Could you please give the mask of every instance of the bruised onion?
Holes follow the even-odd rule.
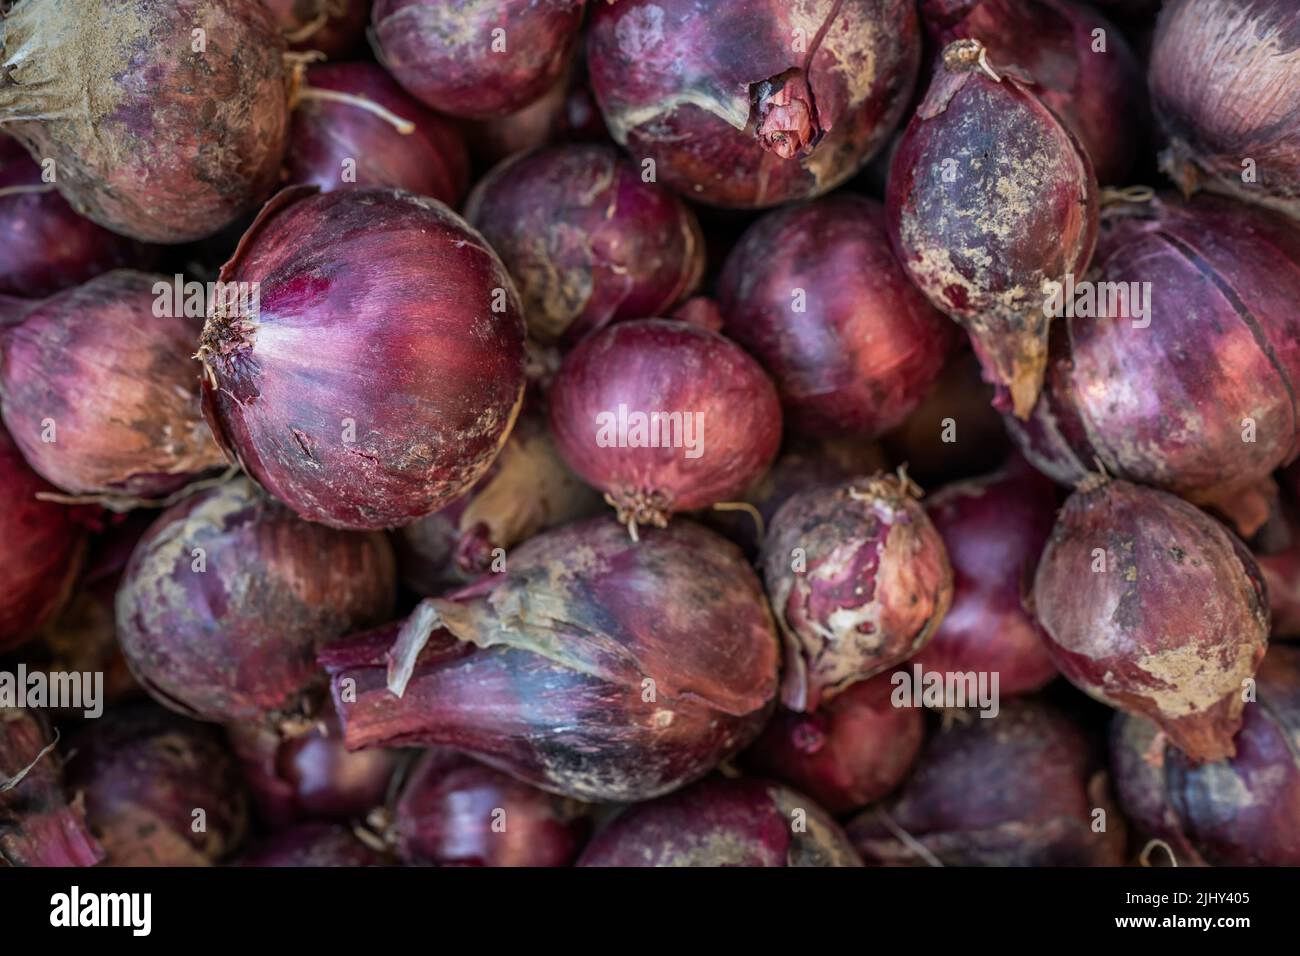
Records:
[[[235,861],[235,865],[243,867],[281,867],[302,868],[383,866],[386,862],[381,854],[357,837],[354,832],[344,825],[320,822],[313,822],[279,830],[252,846]]]
[[[704,270],[704,244],[696,218],[688,207],[664,187],[644,181],[638,170],[611,146],[574,144],[543,149],[504,161],[479,182],[468,202],[465,215],[499,253],[518,286],[531,334],[543,341],[574,340],[615,320],[661,315],[696,288]]]
[[[393,611],[396,568],[389,544],[381,534],[350,534],[300,520],[241,478],[186,499],[163,513],[138,545],[127,568],[116,602],[119,639],[134,674],[156,700],[189,716],[221,722],[254,721],[294,728],[310,710],[317,677],[313,657],[317,646],[357,628],[383,622]]]
[[[331,676],[334,701],[348,747],[426,745],[454,747],[541,788],[587,800],[631,801],[651,798],[700,777],[751,741],[767,717],[776,688],[778,655],[774,626],[755,575],[735,546],[697,525],[681,520],[634,543],[616,521],[601,517],[544,532],[509,554],[505,572],[489,575],[445,599],[426,599],[407,622],[359,635],[322,650],[319,658]]]
[[[567,355],[549,394],[551,430],[561,454],[578,475],[602,492],[635,536],[638,525],[663,526],[671,513],[703,508],[735,499],[769,467],[778,450],[781,433],[781,412],[776,390],[756,361],[722,335],[676,320],[640,320],[615,324],[588,337]]]
[[[355,49],[364,35],[369,13],[369,0],[262,0],[270,11],[291,49],[303,51],[318,51],[333,60],[346,55]]]
[[[912,656],[933,636],[948,610],[953,594],[953,576],[944,545],[906,477],[878,475],[796,493],[777,512],[762,548],[761,562],[768,595],[785,640],[785,664],[780,701],[792,711],[813,711],[855,682],[869,678]]]
[[[223,447],[229,449],[252,478],[303,517],[339,528],[369,529],[399,526],[437,510],[471,486],[495,458],[520,408],[524,385],[524,329],[517,297],[504,266],[480,236],[441,203],[397,190],[357,188],[322,194],[302,186],[284,190],[266,206],[220,274],[225,287],[257,294],[253,309],[240,304],[211,311],[202,335],[205,413]]]
[[[920,60],[920,34],[913,0],[823,0],[795,5],[779,0],[715,0],[707,5],[689,0],[624,0],[615,4],[593,4],[587,55],[592,86],[612,136],[638,160],[652,159],[662,180],[689,198],[721,206],[758,208],[821,195],[855,173],[883,143],[907,106]]]
[[[275,188],[289,120],[281,38],[262,0],[125,0],[109,4],[64,0],[24,0],[0,20],[0,76],[0,122],[38,161],[53,160],[58,188],[79,213],[116,232],[151,242],[177,243],[209,236],[255,207]]]
[[[1242,723],[1243,689],[1265,654],[1269,627],[1267,600],[1256,564],[1240,541],[1219,523],[1191,505],[1165,492],[1095,475],[1083,482],[1063,507],[1037,570],[1032,600],[1048,638],[1048,650],[1060,671],[1080,689],[1115,708],[1150,718],[1194,761],[1221,760],[1234,754],[1233,736]]]

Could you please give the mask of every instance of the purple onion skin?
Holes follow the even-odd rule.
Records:
[[[580,799],[624,802],[651,798],[701,777],[753,739],[767,718],[776,689],[778,654],[775,630],[758,581],[738,550],[720,537],[684,520],[650,532],[635,544],[617,522],[606,518],[572,524],[538,535],[509,555],[506,569],[442,600],[429,601],[445,628],[433,633],[400,700],[385,687],[389,656],[399,629],[395,624],[323,649],[319,659],[331,676],[334,701],[350,748],[417,745],[454,747],[538,787]]]
[[[1300,9],[1290,0],[1169,0],[1161,10],[1151,51],[1149,81],[1153,105],[1169,145],[1161,156],[1161,167],[1188,193],[1202,187],[1275,209],[1300,220]],[[1253,160],[1254,181],[1245,181],[1247,159]]]
[[[918,406],[941,373],[956,339],[955,330],[912,284],[891,250],[882,206],[864,197],[842,194],[770,213],[749,228],[728,258],[720,282],[719,301],[726,320],[724,332],[756,356],[776,381],[787,419],[799,432],[826,437],[851,436],[874,438],[901,423]]]
[[[369,14],[370,0],[262,0],[271,12],[292,50],[299,51],[319,51],[331,59],[338,59],[356,51],[364,37]]]
[[[288,114],[282,40],[262,0],[130,0],[109,4],[88,4],[75,0],[30,0],[11,9],[0,32],[0,46],[10,52],[0,67],[13,80],[0,91],[0,124],[26,146],[34,159],[54,158],[59,190],[77,212],[113,231],[149,242],[180,243],[209,236],[256,207],[275,187],[286,141]],[[195,29],[203,29],[205,50],[192,53]]]
[[[127,568],[117,599],[118,636],[134,675],[158,701],[191,717],[221,722],[295,723],[309,712],[318,675],[313,665],[316,648],[352,630],[386,620],[392,614],[395,594],[395,562],[388,542],[381,534],[349,534],[300,520],[242,478],[189,498],[164,512],[138,545]]]
[[[568,76],[563,77],[538,99],[522,109],[504,116],[465,123],[463,129],[472,154],[485,165],[492,165],[518,153],[564,142],[609,142],[609,135],[587,81],[585,70],[577,68],[582,64],[575,60],[574,68]]]
[[[581,867],[858,867],[863,864],[841,829],[827,813],[807,797],[779,784],[754,779],[714,777],[655,801],[628,808],[595,835],[577,863]]]
[[[534,789],[501,772],[458,755],[432,751],[419,760],[394,808],[394,830],[398,854],[406,863],[452,866],[527,867],[562,867],[571,865],[580,851],[589,823],[582,804]]]
[[[1118,712],[1112,720],[1109,737],[1110,755],[1110,771],[1113,777],[1117,800],[1126,817],[1143,838],[1163,840],[1168,846],[1168,852],[1157,852],[1153,846],[1147,859],[1156,864],[1167,862],[1180,866],[1205,866],[1205,861],[1188,840],[1170,800],[1167,784],[1166,737],[1155,724],[1145,719]]]
[[[652,158],[662,181],[693,200],[726,207],[761,208],[823,194],[853,175],[884,142],[906,108],[918,70],[921,49],[919,25],[912,0],[825,0],[796,6],[781,0],[717,0],[706,5],[688,0],[625,0],[615,4],[593,4],[587,51],[592,87],[612,136],[638,160]]]
[[[1293,539],[1288,547],[1275,553],[1263,554],[1255,552],[1254,556],[1264,582],[1268,597],[1271,625],[1270,637],[1274,639],[1290,639],[1300,637],[1300,539]]]
[[[384,866],[389,863],[380,854],[362,842],[345,825],[319,822],[313,822],[278,831],[257,843],[239,857],[233,864],[240,867],[285,868],[324,868]]]
[[[571,343],[613,321],[662,315],[697,288],[705,266],[704,241],[694,213],[671,192],[654,182],[644,182],[638,169],[612,146],[575,144],[547,148],[504,161],[480,181],[467,203],[466,217],[499,253],[517,284],[532,335],[546,343],[561,340]]]
[[[254,323],[239,315],[210,317],[202,335],[205,414],[220,442],[261,486],[307,519],[340,528],[366,530],[398,526],[435,511],[469,488],[486,470],[502,446],[520,408],[524,387],[524,323],[512,282],[496,254],[460,218],[438,202],[395,190],[352,189],[322,194],[300,187],[284,190],[266,206],[220,274],[223,282],[259,283],[261,309]]]
[[[1124,864],[1126,836],[1123,818],[1112,802],[1105,770],[1092,742],[1079,726],[1049,705],[1028,697],[1004,702],[998,717],[961,719],[931,737],[903,788],[878,806],[866,810],[848,825],[849,836],[868,864],[921,866],[931,861],[897,835],[900,829],[944,866],[1116,866]],[[1095,832],[1096,810],[1104,811],[1104,830]]]
[[[403,91],[382,68],[368,62],[321,64],[308,69],[292,118],[285,168],[286,183],[316,185],[324,192],[350,186],[399,188],[436,199],[452,207],[458,206],[468,186],[469,160],[461,134],[451,122],[438,116]],[[370,101],[413,128],[403,134],[392,121],[360,105],[326,98],[331,94],[342,94]]]
[[[371,39],[377,58],[410,94],[441,113],[468,118],[485,118],[505,115],[521,109],[545,94],[564,74],[578,42],[585,0],[468,0],[452,3],[441,0],[375,0],[372,10]]]

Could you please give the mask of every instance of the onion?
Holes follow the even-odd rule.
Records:
[[[1173,864],[1179,866],[1203,866],[1206,862],[1187,840],[1167,792],[1166,755],[1167,736],[1151,721],[1121,713],[1115,714],[1111,724],[1110,741],[1110,769],[1114,779],[1117,800],[1126,817],[1142,835],[1164,843]],[[1148,842],[1142,853],[1149,862],[1163,862],[1164,856],[1152,854],[1157,845]]]
[[[609,137],[597,105],[588,85],[581,57],[575,57],[573,68],[538,99],[520,110],[503,116],[464,123],[464,131],[473,154],[486,164],[494,164],[518,153],[561,142],[607,141]]]
[[[364,843],[344,825],[317,822],[303,824],[277,832],[259,842],[238,858],[236,865],[243,867],[286,867],[299,868],[384,866],[386,862],[380,854]]]
[[[595,836],[577,864],[586,867],[702,866],[709,867],[861,867],[861,862],[842,831],[825,811],[801,794],[780,785],[757,780],[712,778],[685,790],[624,811]]]
[[[202,336],[205,412],[218,438],[259,484],[306,518],[337,527],[371,529],[400,525],[437,510],[472,485],[499,451],[519,409],[524,387],[523,320],[511,281],[496,255],[459,217],[435,201],[394,190],[353,189],[318,195],[306,187],[283,190],[262,212],[220,274],[223,283],[257,283],[259,309],[218,309],[210,315]]]
[[[1153,719],[1179,748],[1195,761],[1218,760],[1234,755],[1232,738],[1242,722],[1243,688],[1265,654],[1269,623],[1268,608],[1257,566],[1241,542],[1217,522],[1184,501],[1166,493],[1097,475],[1082,483],[1063,508],[1037,570],[1033,595],[1038,616],[1048,636],[1048,649],[1059,670],[1076,686],[1113,707]]]
[[[117,624],[121,646],[136,677],[158,701],[189,716],[223,722],[254,721],[297,728],[310,709],[317,673],[312,663],[317,646],[352,630],[384,621],[393,611],[396,564],[384,536],[345,533],[299,520],[241,478],[187,499],[164,512],[135,549],[117,597]]]
[[[1151,51],[1149,82],[1155,112],[1168,139],[1168,147],[1161,155],[1161,167],[1187,192],[1203,187],[1282,211],[1300,220],[1300,9],[1290,0],[1169,0],[1161,11]]]
[[[942,66],[895,152],[890,171],[886,207],[891,239],[907,271],[932,303],[967,328],[989,381],[1008,388],[1015,414],[1027,417],[1041,385],[1047,357],[1049,315],[1044,306],[1044,284],[1083,272],[1092,254],[1097,226],[1097,185],[1090,163],[1067,127],[1035,96],[1033,83],[1013,65],[991,62],[977,40],[959,40],[944,49]]]
[[[396,187],[432,197],[451,206],[458,205],[468,186],[468,158],[460,131],[405,93],[381,68],[370,63],[340,63],[312,66],[297,91],[286,158],[285,178],[288,183],[313,184],[325,191],[351,184],[366,187]]]
[[[112,866],[201,866],[216,863],[240,845],[248,826],[248,797],[237,765],[218,729],[190,721],[150,704],[115,709],[109,718],[90,722],[73,738],[66,776],[68,788],[84,799],[88,824],[107,853],[106,864]]]
[[[147,241],[177,243],[209,236],[257,205],[275,188],[289,122],[282,56],[284,44],[261,0],[128,0],[107,4],[67,0],[24,0],[0,22],[0,72],[9,81],[0,85],[0,121],[38,160],[53,159],[58,189],[79,213],[116,232]]]
[[[754,745],[741,756],[746,767],[758,774],[780,780],[813,797],[823,808],[837,815],[859,808],[886,795],[903,780],[920,751],[924,736],[924,717],[921,709],[896,707],[891,703],[892,688],[889,676],[883,675],[852,685],[812,715],[779,710]]]
[[[223,466],[223,457],[201,415],[196,367],[192,361],[198,328],[193,319],[158,314],[159,287],[169,296],[173,283],[159,276],[118,269],[58,294],[29,309],[21,323],[0,331],[0,396],[5,424],[31,465],[47,480],[71,494],[105,496],[118,507],[129,507],[135,497],[156,498],[178,490],[195,477]]]
[[[775,379],[789,423],[802,432],[825,436],[850,435],[873,438],[901,423],[918,406],[943,369],[955,338],[950,325],[911,284],[890,248],[882,207],[871,199],[845,194],[769,213],[749,229],[729,256],[720,283],[720,304],[726,319],[724,331],[758,358]]]
[[[635,537],[637,526],[665,524],[670,513],[704,508],[736,498],[769,467],[780,443],[781,412],[776,390],[759,365],[732,341],[694,325],[674,320],[643,320],[617,323],[587,338],[566,357],[550,393],[550,424],[559,452],[578,475],[603,493]]]
[[[375,0],[372,12],[372,42],[378,59],[408,92],[439,112],[464,117],[502,116],[522,108],[542,96],[565,72],[579,36],[585,0],[497,0],[489,3],[436,0]]]
[[[547,148],[505,161],[479,182],[467,203],[466,216],[500,254],[520,290],[531,335],[547,342],[563,339],[571,343],[615,320],[661,315],[697,288],[705,266],[703,238],[693,212],[664,187],[642,180],[639,171],[610,145],[574,145]]]
[[[604,517],[544,532],[510,553],[504,574],[493,574],[445,599],[425,600],[404,627],[389,626],[324,649],[319,658],[331,676],[334,701],[349,747],[428,745],[455,747],[541,788],[586,800],[632,801],[651,798],[698,778],[751,741],[767,717],[777,684],[776,634],[757,579],[735,546],[686,520],[632,542],[618,523]]]
[[[365,33],[369,8],[369,0],[262,0],[270,11],[291,49],[302,51],[316,50],[333,59],[344,57],[356,49]]]
[[[954,581],[943,542],[915,497],[917,490],[906,478],[880,475],[812,489],[791,496],[776,514],[763,546],[761,562],[768,595],[785,640],[785,669],[781,690],[781,703],[794,711],[813,711],[853,683],[871,677],[911,657],[932,637],[950,606]]]
[[[1295,512],[1295,506],[1289,503],[1280,508],[1280,514],[1261,531],[1259,538],[1271,537],[1279,540],[1268,542],[1252,541],[1252,552],[1264,582],[1269,604],[1271,628],[1270,637],[1274,639],[1300,638],[1300,527]]]
[[[612,136],[638,160],[651,159],[664,182],[693,199],[721,206],[757,208],[820,195],[852,176],[883,143],[907,106],[920,59],[920,33],[912,0],[823,0],[795,5],[779,0],[718,0],[704,5],[690,0],[625,0],[616,4],[593,4],[587,56],[592,86]]]

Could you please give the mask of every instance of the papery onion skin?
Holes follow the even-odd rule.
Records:
[[[316,647],[349,631],[385,620],[393,612],[396,566],[388,542],[381,534],[350,534],[300,520],[242,478],[190,497],[164,512],[136,547],[117,597],[118,638],[135,676],[158,701],[191,717],[222,722],[291,723],[310,713],[318,676],[313,665]]]
[[[469,119],[507,115],[538,99],[565,73],[579,37],[585,0],[471,0],[449,4],[446,0],[375,0],[372,10],[371,38],[378,60],[410,94],[440,112]]]
[[[600,518],[541,533],[510,554],[504,574],[492,574],[446,599],[427,602],[447,628],[434,632],[399,700],[385,687],[398,626],[393,625],[325,648],[318,657],[331,676],[334,701],[349,747],[424,745],[455,747],[542,789],[587,800],[632,801],[653,797],[701,777],[751,741],[766,720],[777,684],[778,649],[774,626],[756,577],[736,547],[685,519],[645,534],[637,544],[614,519]]]
[[[662,315],[697,288],[705,266],[704,241],[694,213],[665,187],[643,180],[639,171],[612,146],[575,144],[547,148],[506,160],[480,180],[466,206],[466,217],[499,253],[519,288],[531,335],[545,342],[564,340],[571,343],[613,321]]]
[[[577,863],[583,867],[671,867],[694,866],[717,867],[858,867],[863,864],[835,821],[809,798],[782,785],[756,779],[727,779],[716,777],[649,803],[627,808],[595,836]]]
[[[224,459],[201,415],[194,353],[200,324],[193,318],[157,314],[158,284],[170,292],[172,282],[165,277],[118,269],[34,305],[19,324],[0,331],[0,396],[5,424],[33,467],[56,486],[71,494],[155,498],[175,492],[196,477],[223,467]]]
[[[1035,611],[1048,636],[1048,650],[1060,671],[1080,689],[1115,708],[1154,719],[1180,749],[1196,762],[1219,760],[1234,755],[1232,738],[1241,723],[1244,684],[1254,674],[1266,651],[1269,626],[1267,600],[1257,566],[1242,543],[1223,526],[1191,505],[1167,493],[1098,475],[1081,484],[1063,507],[1037,570],[1033,593]]]
[[[524,327],[519,301],[504,266],[480,236],[441,203],[396,190],[350,189],[317,195],[309,186],[286,189],[267,205],[221,273],[222,282],[259,284],[259,315],[211,315],[202,335],[205,414],[217,437],[260,485],[308,520],[355,530],[396,527],[437,510],[471,486],[491,464],[518,414],[524,391]]]
[[[318,51],[331,59],[338,59],[354,51],[360,44],[365,34],[369,13],[369,0],[262,0],[271,12],[291,49],[299,51]]]
[[[286,81],[281,59],[285,45],[261,0],[131,0],[109,4],[87,4],[77,0],[29,0],[14,7],[0,26],[0,45],[8,51],[2,66],[14,82],[0,89],[0,123],[26,146],[34,159],[54,158],[58,188],[79,213],[116,232],[151,242],[176,243],[210,236],[264,199],[276,185],[288,127]],[[194,51],[195,30],[202,30],[202,51]]]
[[[661,180],[693,200],[726,207],[762,208],[826,193],[856,172],[883,143],[906,109],[920,61],[920,29],[911,0],[829,0],[793,5],[780,0],[721,0],[705,5],[686,0],[625,0],[616,4],[593,4],[587,47],[591,84],[613,138],[637,159],[652,158]]]
[[[871,199],[843,194],[772,212],[750,227],[729,256],[720,281],[719,304],[727,320],[723,331],[757,357],[776,381],[790,427],[812,435],[874,438],[899,424],[917,407],[938,378],[957,338],[951,325],[914,287],[891,250],[882,207]]]
[[[382,855],[362,841],[345,825],[321,822],[313,822],[286,829],[279,830],[255,844],[234,861],[234,865],[242,867],[318,868],[329,867],[367,867],[388,865]]]

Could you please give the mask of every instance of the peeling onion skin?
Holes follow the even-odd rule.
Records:
[[[913,494],[913,486],[893,476],[878,475],[793,494],[777,512],[764,542],[759,562],[773,610],[785,640],[785,667],[781,690],[781,704],[794,711],[813,711],[853,683],[873,676],[913,656],[934,635],[952,601],[953,576],[943,542]],[[804,569],[793,570],[797,559]]]
[[[827,813],[808,798],[779,784],[759,780],[712,778],[652,802],[626,809],[595,836],[577,863],[583,867],[856,867],[863,865],[841,829]],[[807,831],[795,829],[800,821]]]
[[[869,160],[904,114],[920,63],[920,30],[912,0],[815,0],[794,5],[781,0],[716,0],[708,5],[687,0],[624,0],[615,4],[593,4],[587,48],[591,85],[613,138],[637,159],[652,158],[663,181],[692,200],[725,207],[763,208],[823,194],[849,178]]]
[[[1149,82],[1155,112],[1168,139],[1168,148],[1160,156],[1162,169],[1188,193],[1204,188],[1275,209],[1300,220],[1300,11],[1291,0],[1169,0],[1161,10],[1151,51]],[[1256,182],[1243,182],[1245,159],[1254,159]]]
[[[371,40],[377,59],[409,93],[440,113],[467,118],[500,117],[521,109],[544,95],[565,72],[578,42],[586,0],[375,0],[371,17]],[[504,52],[493,48],[498,40],[505,43]]]
[[[914,287],[891,250],[882,207],[875,201],[845,193],[769,213],[748,229],[728,258],[720,281],[719,303],[726,319],[723,331],[757,358],[775,379],[790,427],[815,436],[875,438],[901,423],[921,402],[940,375],[957,337],[950,323]]]
[[[1232,739],[1241,723],[1244,682],[1253,676],[1266,651],[1269,626],[1267,600],[1258,568],[1243,544],[1217,521],[1180,499],[1160,491],[1097,475],[1081,484],[1062,509],[1036,572],[1033,597],[1037,615],[1048,636],[1048,649],[1059,670],[1080,689],[1110,706],[1154,720],[1183,752],[1196,762],[1219,760],[1234,755]],[[1105,571],[1097,571],[1095,549],[1105,549]]]
[[[312,693],[319,688],[313,657],[318,646],[353,630],[383,621],[393,613],[396,566],[387,540],[380,534],[350,534],[300,520],[242,478],[186,499],[163,513],[138,545],[130,561],[117,597],[118,638],[134,675],[159,702],[191,717],[225,723],[243,721],[292,726],[312,710]],[[205,570],[194,570],[201,556]]]
[[[318,822],[312,822],[277,831],[251,847],[234,862],[235,866],[270,868],[326,868],[386,866],[388,861],[356,837],[348,827],[341,824]]]
[[[1044,284],[1072,274],[1081,278],[1093,252],[1098,223],[1097,182],[1088,158],[1069,129],[1036,95],[1024,73],[988,59],[1001,81],[995,81],[975,62],[980,44],[963,39],[947,46],[929,91],[904,132],[892,159],[886,196],[886,214],[895,251],[914,282],[932,303],[967,329],[988,381],[1009,391],[998,399],[1022,418],[1028,416],[1042,383],[1047,357],[1049,322]]]
[[[263,0],[292,49],[296,51],[319,51],[331,60],[338,59],[356,51],[364,36],[369,16],[369,0]]]
[[[543,342],[573,342],[613,321],[663,315],[698,287],[705,265],[704,240],[694,213],[670,191],[654,182],[643,182],[639,171],[612,146],[575,144],[547,148],[506,160],[480,180],[466,206],[466,217],[498,252],[515,281],[525,308],[530,334]]]
[[[261,0],[130,0],[109,4],[64,0],[29,0],[14,7],[0,25],[0,46],[8,51],[0,72],[10,70],[13,83],[0,88],[0,123],[26,146],[34,159],[54,158],[59,189],[78,212],[112,231],[150,242],[179,243],[210,236],[264,200],[275,187],[289,129],[286,79],[281,59],[285,45]],[[192,53],[194,29],[204,29],[205,51]]]
[[[541,533],[510,554],[506,570],[430,604],[443,621],[422,653],[400,700],[386,688],[386,673],[399,626],[391,625],[324,648],[318,658],[331,676],[334,701],[349,748],[417,745],[454,747],[540,788],[585,800],[626,802],[648,799],[698,779],[753,740],[768,717],[777,686],[778,649],[775,629],[758,581],[738,549],[715,534],[684,520],[646,532],[637,544],[614,519],[600,518]],[[355,681],[355,701],[343,699],[347,681]]]
[[[222,281],[260,284],[259,317],[209,315],[199,352],[205,363],[204,412],[220,443],[260,485],[306,519],[353,531],[397,527],[438,510],[475,483],[496,457],[521,407],[524,388],[524,324],[517,294],[503,265],[483,239],[441,203],[397,190],[354,189],[318,194],[310,186],[285,189],[264,209],[220,274]],[[355,422],[355,436],[349,436],[345,420]]]
[[[284,179],[286,183],[317,185],[323,191],[354,186],[401,188],[457,208],[469,185],[469,158],[460,131],[449,121],[437,115],[404,92],[381,68],[369,62],[319,64],[307,70],[292,116]],[[392,121],[356,104],[321,98],[320,93],[339,93],[368,100],[414,128],[403,134]],[[355,162],[346,172],[356,178],[344,181],[345,162]]]
[[[194,353],[199,326],[196,319],[155,315],[156,283],[170,290],[173,281],[162,276],[117,269],[34,305],[19,324],[0,331],[0,396],[5,424],[32,466],[53,484],[69,494],[159,498],[179,490],[195,478],[221,468],[225,460],[201,414]]]

